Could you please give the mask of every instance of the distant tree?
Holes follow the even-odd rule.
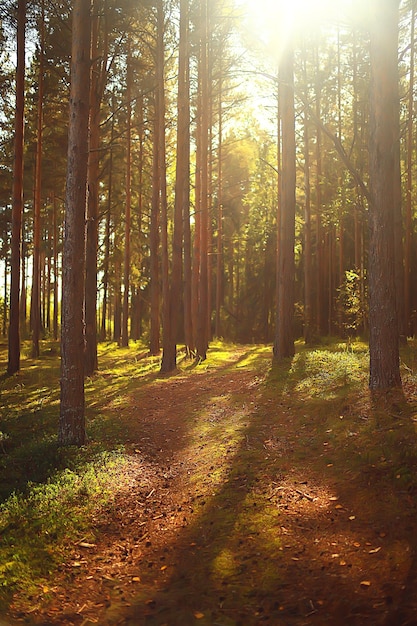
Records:
[[[372,0],[371,43],[370,151],[370,171],[371,201],[369,211],[369,275],[370,369],[369,386],[374,390],[401,386],[399,363],[399,330],[396,303],[394,215],[397,182],[394,178],[400,174],[396,167],[397,147],[399,140],[398,128],[399,110],[398,75],[398,0]]]
[[[61,351],[61,398],[59,428],[59,444],[64,445],[84,445],[86,436],[85,430],[84,369],[84,320],[83,316],[85,269],[85,224],[87,192],[88,142],[90,68],[90,0],[75,0],[73,10],[72,33],[70,108],[69,119],[66,206],[63,257]]]
[[[8,363],[7,370],[8,374],[13,374],[20,370],[20,309],[19,305],[20,287],[21,239],[23,202],[23,159],[24,137],[24,112],[25,92],[24,88],[25,72],[25,40],[26,0],[18,0],[17,15],[17,51],[16,84],[15,125],[15,141],[14,154],[13,187],[12,229],[11,238],[11,277],[10,300],[10,314],[8,344]]]

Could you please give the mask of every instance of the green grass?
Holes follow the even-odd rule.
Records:
[[[57,441],[59,406],[59,359],[55,343],[43,342],[41,360],[31,360],[29,347],[24,345],[21,371],[13,377],[1,377],[0,387],[0,596],[6,605],[10,592],[16,591],[27,596],[40,587],[48,587],[56,569],[66,560],[76,544],[83,539],[94,543],[94,515],[111,502],[126,463],[125,445],[130,438],[125,425],[118,412],[129,407],[129,396],[133,390],[155,384],[164,385],[170,378],[159,375],[159,358],[146,356],[146,346],[140,343],[131,344],[128,349],[121,349],[110,342],[99,346],[100,372],[86,381],[87,429],[90,442],[83,449],[59,448]],[[388,470],[406,489],[413,480],[414,450],[401,443],[385,412],[381,410],[381,436],[375,435],[375,423],[360,419],[360,398],[367,386],[368,350],[363,343],[332,343],[312,351],[298,344],[296,357],[292,361],[271,365],[271,347],[251,346],[244,349],[216,341],[210,348],[207,360],[197,367],[188,361],[180,361],[178,376],[193,376],[208,371],[219,377],[225,372],[244,369],[255,371],[263,388],[262,401],[266,405],[279,404],[284,413],[290,398],[293,411],[297,411],[312,452],[320,437],[340,447],[340,461],[348,456],[353,468],[363,463],[363,455],[369,454],[369,463]],[[216,488],[223,482],[223,492],[219,499],[234,499],[234,482],[242,472],[252,482],[251,467],[257,453],[250,446],[252,439],[263,436],[262,406],[257,409],[257,424],[250,426],[250,415],[254,412],[248,392],[248,406],[242,406],[242,396],[213,396],[194,419],[188,418],[189,440],[193,446],[203,434],[208,446],[200,454],[215,465],[211,481]],[[280,549],[280,543],[269,533],[270,521],[277,513],[268,500],[260,504],[255,512],[250,496],[242,504],[236,524],[259,533],[262,541],[272,553]],[[237,572],[235,553],[239,548],[221,544],[212,565],[213,574],[231,581]],[[415,346],[412,342],[402,353],[403,375],[415,385],[417,378]],[[232,417],[216,423],[213,405],[221,413],[223,404],[236,402],[236,410]],[[355,432],[351,437],[348,416],[355,410]],[[5,366],[7,355],[3,344],[0,348],[0,364]],[[323,466],[335,460],[330,453],[321,460]],[[220,506],[212,515],[227,515]],[[194,484],[209,477],[193,476]],[[285,469],[285,456],[276,470]],[[267,422],[264,427],[272,432],[273,424]],[[230,530],[224,518],[225,533]],[[239,460],[233,455],[239,449]]]

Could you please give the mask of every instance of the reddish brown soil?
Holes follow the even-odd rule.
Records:
[[[222,374],[209,372],[157,380],[130,395],[129,405],[120,410],[120,419],[128,431],[127,468],[111,506],[97,515],[94,541],[88,538],[75,547],[71,558],[58,574],[53,586],[35,599],[30,615],[12,607],[13,618],[33,624],[104,625],[204,625],[222,626],[266,624],[281,626],[389,625],[396,626],[417,624],[416,557],[417,521],[413,479],[402,482],[401,471],[390,465],[389,452],[376,450],[368,459],[361,434],[364,423],[379,445],[386,429],[397,437],[396,444],[404,446],[404,459],[414,468],[414,442],[408,414],[369,428],[374,416],[366,395],[339,417],[350,423],[337,438],[326,425],[327,414],[309,415],[291,393],[275,398],[259,375],[244,369],[226,369]],[[237,415],[243,429],[239,442],[225,439],[228,424]],[[190,431],[203,407],[207,429],[201,436]],[[222,454],[216,454],[215,436]]]

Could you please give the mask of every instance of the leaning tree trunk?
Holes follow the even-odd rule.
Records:
[[[23,204],[23,155],[24,133],[24,101],[25,57],[25,36],[26,0],[18,0],[17,48],[16,91],[15,116],[15,137],[13,183],[12,231],[11,238],[11,276],[10,299],[10,315],[8,339],[8,359],[7,374],[13,374],[20,370],[20,315],[19,306],[20,284],[21,236]]]
[[[396,305],[394,217],[396,189],[395,177],[399,173],[395,165],[398,137],[399,96],[398,91],[398,0],[373,0],[374,17],[371,28],[371,89],[370,112],[370,171],[371,201],[369,209],[369,274],[370,368],[369,385],[372,390],[389,388],[401,386],[399,363],[399,335]]]
[[[85,429],[84,392],[84,321],[83,317],[85,269],[85,225],[87,190],[88,144],[90,64],[90,0],[75,0],[73,11],[70,106],[68,148],[65,224],[63,255],[62,294],[61,367],[61,399],[59,429],[59,444],[64,445],[84,445],[86,437]]]

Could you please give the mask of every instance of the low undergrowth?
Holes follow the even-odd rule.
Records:
[[[138,343],[122,350],[113,344],[101,344],[99,357],[100,371],[86,381],[86,393],[88,444],[80,449],[58,447],[56,434],[59,410],[59,359],[56,345],[44,343],[41,360],[35,362],[23,353],[21,373],[0,381],[0,598],[5,611],[13,594],[23,615],[36,597],[41,604],[53,600],[54,577],[65,568],[76,574],[90,566],[73,551],[78,544],[94,548],[104,512],[118,508],[118,496],[130,481],[129,460],[133,455],[155,471],[155,481],[143,482],[143,521],[174,518],[174,513],[163,510],[159,515],[148,507],[159,480],[170,481],[171,460],[180,449],[182,456],[178,468],[189,464],[186,488],[175,507],[177,518],[186,509],[192,512],[184,541],[197,550],[202,535],[206,541],[190,570],[197,581],[199,570],[203,590],[208,576],[220,590],[228,586],[250,598],[259,576],[264,580],[264,593],[271,593],[280,576],[285,587],[286,570],[275,565],[293,548],[292,564],[299,562],[301,548],[283,515],[290,511],[301,525],[313,525],[318,510],[322,516],[336,499],[343,497],[343,487],[336,497],[331,490],[338,480],[346,482],[346,491],[355,482],[364,512],[370,505],[365,495],[370,485],[386,493],[384,501],[372,505],[393,519],[403,497],[412,498],[417,489],[417,459],[414,423],[417,412],[417,374],[415,370],[415,348],[412,343],[401,353],[405,394],[371,397],[367,389],[368,351],[363,342],[333,343],[310,350],[299,344],[293,360],[272,365],[270,347],[228,345],[218,342],[212,344],[207,360],[198,366],[184,358],[175,376],[159,375],[159,358],[147,356],[146,346]],[[197,395],[184,398],[176,395],[176,385],[192,378],[199,383]],[[299,498],[309,507],[310,523],[300,513]],[[147,413],[141,424],[142,400],[153,396],[156,404],[143,403]],[[140,578],[152,585],[155,575],[150,568]],[[6,346],[0,346],[0,366],[6,364]],[[202,625],[206,616],[215,616],[215,609],[198,618]],[[276,612],[283,611],[284,602],[276,601]],[[148,596],[145,605],[152,608],[154,600]],[[244,379],[239,374],[247,372],[251,376]],[[356,512],[345,519],[361,517]],[[180,575],[178,589],[184,586]]]

